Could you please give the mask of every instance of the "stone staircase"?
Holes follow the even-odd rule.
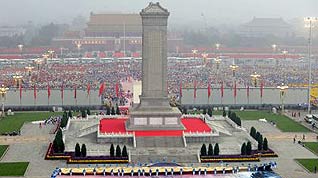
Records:
[[[136,137],[136,141],[137,147],[143,148],[146,147],[161,147],[165,148],[174,147],[185,147],[184,145],[183,138],[181,137]]]
[[[96,124],[91,126],[90,126],[80,129],[76,134],[77,137],[82,137],[84,136],[92,133],[97,132],[98,126],[98,124]]]

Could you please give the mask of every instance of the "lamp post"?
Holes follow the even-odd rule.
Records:
[[[215,50],[216,48],[215,53],[216,51],[216,57],[218,57],[218,53],[221,45],[218,43],[215,44]]]
[[[278,59],[274,57],[275,54],[277,49],[277,45],[275,44],[273,44],[271,45],[273,53],[273,58],[276,59],[275,62],[276,68],[278,68]]]
[[[20,44],[19,43],[18,47],[20,51],[21,58],[23,58],[23,49],[24,45]]]
[[[35,68],[33,67],[29,65],[30,66],[26,66],[25,69],[27,70],[29,79],[29,83],[31,83],[31,76],[32,70]]]
[[[284,104],[285,92],[288,88],[288,86],[283,83],[282,82],[281,86],[277,86],[277,87],[280,91],[280,95],[281,103],[282,113],[284,113]]]
[[[17,87],[18,89],[20,87],[22,79],[22,76],[17,74],[13,76],[13,77],[15,84]]]
[[[9,89],[10,88],[8,88],[3,85],[1,85],[0,90],[0,95],[2,104],[1,107],[2,110],[1,117],[5,117],[4,106],[4,105],[6,98],[6,94]]]
[[[77,45],[78,54],[78,58],[80,58],[80,56],[81,46],[82,46],[79,42]]]
[[[193,58],[195,60],[196,55],[198,51],[199,50],[193,49],[192,48]]]
[[[223,59],[221,59],[218,57],[217,56],[214,60],[215,64],[216,62],[217,71],[215,72],[217,72],[216,76],[217,80],[219,80],[218,77],[220,64],[222,60]]]
[[[53,53],[54,55],[55,51],[51,50],[48,51],[50,59],[54,58],[53,57]]]
[[[308,23],[304,26],[309,28],[308,46],[308,64],[309,69],[308,84],[308,114],[312,113],[311,112],[311,98],[310,94],[311,86],[312,75],[311,68],[311,57],[312,39],[312,33],[313,23],[318,22],[318,17],[308,17],[304,18],[305,23]]]
[[[208,53],[205,53],[205,52],[201,54],[203,59],[204,64],[206,64],[207,63]]]
[[[35,59],[35,61],[34,61],[37,66],[37,70],[39,71],[40,70],[40,66],[43,62],[43,60],[38,58],[39,59]]]
[[[44,62],[45,65],[46,63],[47,65],[48,61],[49,54],[46,54],[46,53],[42,55]]]
[[[252,79],[253,85],[255,87],[257,87],[257,82],[259,77],[260,79],[261,75],[257,74],[257,72],[253,72],[255,73],[250,75]]]
[[[234,59],[233,62],[230,66],[231,70],[232,70],[233,78],[233,86],[235,86],[235,91],[236,89],[236,73],[235,73],[239,66],[234,63]],[[236,104],[236,96],[234,96],[234,104]]]

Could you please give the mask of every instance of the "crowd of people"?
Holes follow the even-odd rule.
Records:
[[[229,87],[233,87],[235,81],[237,87],[244,87],[248,86],[253,87],[262,85],[265,87],[276,87],[282,83],[291,85],[299,84],[299,86],[308,83],[308,72],[306,62],[294,59],[294,61],[286,60],[280,60],[279,63],[271,61],[270,63],[264,65],[263,63],[258,64],[257,61],[262,59],[249,60],[248,62],[241,62],[245,60],[236,61],[237,69],[234,75],[229,66],[236,60],[231,59],[223,60],[220,64],[218,70],[216,64],[213,59],[204,60],[200,59],[181,59],[173,58],[168,60],[168,92],[174,94],[180,93],[180,85],[184,88],[206,88],[209,81],[212,87],[220,88],[222,82],[224,88]],[[107,62],[99,63],[78,63],[66,64],[60,63],[42,64],[40,67],[34,64],[34,68],[29,75],[25,68],[26,64],[18,66],[6,66],[0,67],[1,83],[10,88],[17,87],[17,82],[12,77],[17,74],[22,75],[22,89],[32,88],[35,84],[37,89],[46,89],[48,85],[53,89],[59,89],[63,86],[64,89],[72,89],[75,87],[79,90],[87,90],[88,84],[92,90],[98,90],[101,83],[104,82],[106,86],[105,92],[115,95],[116,91],[116,84],[120,85],[118,90],[122,90],[121,82],[128,81],[141,80],[142,76],[141,66],[142,60],[131,59],[133,60],[111,60]],[[312,67],[313,69],[312,75],[313,81],[318,77],[317,66],[315,62]],[[255,72],[261,75],[256,82],[252,81],[251,75]]]

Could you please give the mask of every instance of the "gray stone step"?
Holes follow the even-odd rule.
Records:
[[[138,147],[162,147],[166,148],[171,147],[184,147],[184,145],[182,137],[136,137],[137,148]]]

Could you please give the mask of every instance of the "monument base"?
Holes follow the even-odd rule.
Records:
[[[184,130],[185,128],[181,122],[181,118],[182,114],[177,108],[173,108],[169,105],[169,101],[167,97],[158,98],[154,98],[144,97],[140,96],[140,102],[130,113],[130,117],[126,124],[126,129],[130,131],[137,130]]]

